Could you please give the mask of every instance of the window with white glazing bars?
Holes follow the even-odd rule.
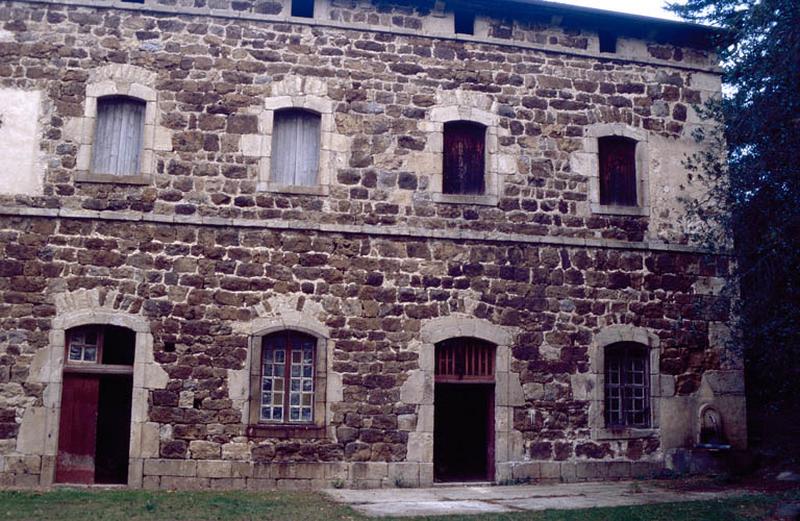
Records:
[[[313,423],[314,395],[314,354],[317,341],[314,337],[293,331],[283,331],[263,337],[262,355],[260,421],[272,423]]]

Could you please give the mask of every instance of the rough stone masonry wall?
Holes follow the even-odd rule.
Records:
[[[314,223],[404,225],[433,229],[492,231],[525,235],[685,242],[689,240],[678,197],[686,194],[686,174],[680,163],[685,153],[697,150],[690,133],[701,123],[691,107],[719,91],[719,77],[707,66],[635,61],[554,53],[516,47],[390,33],[206,16],[193,16],[5,2],[0,11],[5,30],[0,46],[0,80],[4,86],[46,93],[41,122],[41,164],[45,165],[42,196],[19,196],[7,202],[40,207],[154,213],[196,218],[288,219]],[[81,146],[89,129],[83,126],[86,87],[94,71],[109,64],[131,64],[156,75],[151,87],[157,94],[154,157],[155,182],[145,186],[121,186],[76,182]],[[259,116],[278,85],[293,78],[314,79],[333,106],[335,147],[344,152],[344,159],[330,168],[330,193],[325,196],[294,196],[258,191],[260,156],[252,145],[265,130]],[[496,143],[490,143],[501,188],[494,206],[434,203],[431,183],[441,168],[441,139],[430,119],[434,109],[452,106],[474,107],[496,117]],[[610,123],[642,131],[649,136],[649,199],[654,211],[648,216],[623,216],[592,213],[589,200],[591,168],[579,158],[592,147],[587,127]]]
[[[47,348],[52,321],[58,312],[52,296],[96,289],[107,310],[144,317],[153,333],[153,359],[166,373],[162,389],[149,392],[144,453],[145,486],[210,486],[210,479],[242,478],[227,485],[275,486],[277,478],[306,478],[290,486],[329,485],[335,478],[367,485],[393,484],[399,474],[410,484],[418,484],[426,469],[420,462],[408,463],[420,407],[400,400],[404,382],[419,365],[418,339],[422,324],[437,317],[464,314],[518,331],[511,347],[511,370],[519,374],[524,399],[510,419],[521,443],[518,463],[536,461],[522,468],[528,476],[573,479],[609,475],[586,474],[589,462],[616,461],[622,476],[664,464],[660,432],[637,440],[593,441],[590,436],[589,398],[571,379],[589,371],[590,353],[596,334],[619,323],[648,329],[660,339],[660,368],[666,399],[686,400],[699,390],[703,375],[737,367],[716,335],[729,318],[729,299],[704,290],[730,274],[726,259],[691,254],[438,240],[410,241],[380,237],[67,219],[5,218],[1,219],[0,303],[0,432],[4,483],[36,484],[42,463],[38,447],[17,435],[26,409],[44,406],[45,386],[33,383],[42,369],[37,353]],[[333,403],[328,434],[318,439],[262,439],[246,435],[246,419],[232,398],[237,372],[247,367],[248,339],[235,325],[259,318],[258,308],[277,312],[287,303],[329,327],[333,347],[329,373],[341,379],[341,401]],[[326,462],[324,466],[289,467],[264,463]],[[176,352],[164,352],[164,342],[175,342]]]
[[[510,364],[523,394],[511,418],[513,453],[498,473],[501,478],[581,479],[645,474],[663,465],[666,450],[690,443],[698,396],[733,393],[731,411],[739,411],[738,363],[724,348],[731,301],[719,292],[730,272],[727,259],[694,252],[677,196],[685,192],[682,153],[696,150],[690,131],[701,124],[691,106],[720,90],[708,56],[685,49],[628,42],[637,60],[595,56],[596,35],[539,27],[487,28],[489,41],[432,37],[437,25],[424,10],[336,1],[326,13],[327,27],[270,19],[275,2],[222,2],[164,5],[164,12],[19,2],[0,2],[0,88],[40,92],[38,169],[40,191],[0,199],[0,441],[0,484],[36,485],[52,470],[53,458],[43,450],[44,409],[55,407],[53,386],[41,382],[61,302],[92,302],[106,313],[142,319],[153,336],[147,362],[153,384],[145,389],[139,474],[145,487],[321,486],[337,480],[371,486],[428,483],[432,472],[421,405],[404,400],[403,387],[420,368],[419,331],[427,321],[444,316],[469,316],[515,332]],[[325,435],[314,440],[248,437],[239,389],[247,363],[249,338],[237,325],[286,310],[302,311],[328,327],[332,346],[329,377],[338,385]],[[78,182],[87,89],[99,68],[131,68],[156,92],[152,182],[139,186]],[[270,100],[295,81],[310,81],[331,105],[335,146],[344,159],[332,167],[327,195],[284,194],[258,190],[261,159],[253,146],[265,132],[262,114]],[[591,437],[591,354],[601,333],[615,327],[644,328],[658,339],[659,391],[664,401],[661,431],[641,439],[606,441]],[[438,203],[430,191],[441,157],[432,113],[458,104],[494,117],[496,171],[502,182],[494,205]],[[625,217],[592,212],[586,156],[591,154],[590,127],[606,123],[648,136],[648,212]],[[742,424],[733,416],[726,428],[740,442]],[[250,16],[239,19],[222,16],[228,9]],[[544,48],[510,46],[510,39]],[[177,344],[175,353],[163,351],[165,341]],[[192,7],[216,10],[192,15]]]

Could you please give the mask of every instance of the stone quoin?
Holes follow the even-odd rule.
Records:
[[[531,0],[413,1],[389,0],[2,0],[0,9],[0,485],[30,487],[64,483],[122,483],[132,487],[237,489],[425,486],[437,481],[569,481],[628,478],[701,468],[710,457],[702,448],[744,449],[747,441],[742,365],[730,331],[737,296],[731,256],[698,243],[681,200],[703,196],[682,161],[702,149],[692,135],[705,126],[695,107],[721,92],[710,28]]]

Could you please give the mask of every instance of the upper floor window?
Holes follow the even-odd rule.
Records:
[[[273,124],[271,170],[271,182],[280,185],[314,186],[318,183],[319,162],[320,154],[320,115],[309,111],[297,109],[283,109],[275,112]]]
[[[486,187],[485,177],[486,171],[486,128],[483,124],[467,121],[453,121],[444,124],[443,152],[443,169],[442,192],[448,194],[481,195],[485,193]]]
[[[302,17],[313,18],[314,14],[314,0],[292,0],[291,5],[291,15],[297,17]]]
[[[475,29],[475,16],[474,12],[463,10],[456,10],[454,13],[454,28],[456,34],[461,34],[474,35]]]
[[[600,204],[618,206],[637,206],[638,202],[637,193],[636,151],[637,143],[635,139],[619,136],[607,136],[598,138],[599,160],[599,178]]]
[[[314,337],[294,331],[281,331],[262,338],[260,392],[260,421],[275,423],[310,423],[314,422],[315,392],[315,353],[318,340]]]
[[[622,342],[605,347],[605,423],[607,428],[631,427],[638,428],[648,428],[650,424],[650,399],[648,357],[647,347],[633,342]]]
[[[599,49],[601,53],[615,53],[617,50],[617,36],[614,32],[606,30],[600,30],[598,34],[599,38]]]
[[[140,175],[140,164],[142,151],[146,102],[137,99],[121,96],[108,96],[97,99],[97,115],[94,142],[92,153],[92,173],[131,176]]]

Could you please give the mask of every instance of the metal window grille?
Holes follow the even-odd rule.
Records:
[[[648,358],[647,349],[640,345],[631,343],[621,343],[607,347],[605,355],[605,421],[607,427],[634,427],[645,428],[650,426],[649,379]]]
[[[492,344],[475,339],[467,338],[459,338],[442,342],[436,346],[436,354],[435,377],[437,382],[469,381],[478,382],[494,382],[494,369],[495,349]]]

